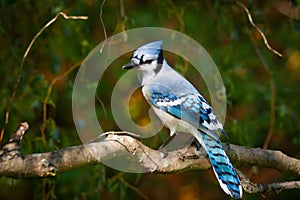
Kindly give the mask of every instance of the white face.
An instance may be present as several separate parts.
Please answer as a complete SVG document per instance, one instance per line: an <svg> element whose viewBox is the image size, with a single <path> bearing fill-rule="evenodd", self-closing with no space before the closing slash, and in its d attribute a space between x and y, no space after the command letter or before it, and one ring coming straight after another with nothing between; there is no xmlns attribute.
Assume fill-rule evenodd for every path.
<svg viewBox="0 0 300 200"><path fill-rule="evenodd" d="M136 65L139 65L138 69L143 70L155 70L156 66L157 68L157 63L158 55L148 54L142 54L142 52L136 51L135 50L132 60Z"/></svg>

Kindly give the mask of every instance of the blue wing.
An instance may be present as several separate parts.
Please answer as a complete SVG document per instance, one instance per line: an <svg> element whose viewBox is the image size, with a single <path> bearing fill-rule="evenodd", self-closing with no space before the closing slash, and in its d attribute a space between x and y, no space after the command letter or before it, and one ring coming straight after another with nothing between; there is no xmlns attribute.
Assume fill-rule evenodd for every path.
<svg viewBox="0 0 300 200"><path fill-rule="evenodd" d="M200 130L206 130L215 132L216 131L220 131L226 135L222 125L218 120L214 112L204 98L199 94L186 94L179 96L176 95L165 87L160 87L159 90L154 88L150 92L149 98L149 102L154 106L168 113L177 118L188 122L196 127Z"/></svg>

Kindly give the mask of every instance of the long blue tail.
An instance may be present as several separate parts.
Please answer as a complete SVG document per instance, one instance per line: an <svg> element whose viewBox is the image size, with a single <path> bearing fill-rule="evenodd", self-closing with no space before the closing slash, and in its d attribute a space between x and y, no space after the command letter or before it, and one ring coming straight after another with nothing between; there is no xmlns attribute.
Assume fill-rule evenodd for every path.
<svg viewBox="0 0 300 200"><path fill-rule="evenodd" d="M200 131L199 133L202 140L200 143L203 145L208 155L213 168L214 172L221 187L224 191L226 193L232 197L236 199L238 199L242 198L242 188L238 177L236 171L233 167L229 159L224 151L222 146L219 140L212 139L211 137L204 133Z"/></svg>

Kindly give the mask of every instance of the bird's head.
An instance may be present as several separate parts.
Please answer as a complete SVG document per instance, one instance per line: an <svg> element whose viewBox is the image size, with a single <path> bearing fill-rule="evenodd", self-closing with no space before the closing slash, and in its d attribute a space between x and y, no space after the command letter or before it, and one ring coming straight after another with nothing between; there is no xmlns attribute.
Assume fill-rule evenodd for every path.
<svg viewBox="0 0 300 200"><path fill-rule="evenodd" d="M159 71L162 65L163 61L163 54L161 46L162 46L162 41L155 41L142 46L135 51L131 60L129 63L123 66L123 69L137 69L141 70L145 72L155 72Z"/></svg>

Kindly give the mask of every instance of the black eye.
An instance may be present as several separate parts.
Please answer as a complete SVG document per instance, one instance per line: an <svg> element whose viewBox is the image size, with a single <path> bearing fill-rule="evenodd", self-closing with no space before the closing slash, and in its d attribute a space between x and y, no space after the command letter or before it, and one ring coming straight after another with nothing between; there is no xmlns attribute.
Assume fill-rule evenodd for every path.
<svg viewBox="0 0 300 200"><path fill-rule="evenodd" d="M149 60L142 61L142 64L150 64L153 63L151 62L155 60L151 59Z"/></svg>
<svg viewBox="0 0 300 200"><path fill-rule="evenodd" d="M148 59L144 61L144 56L143 54L139 60L140 60L140 65L147 64L151 64L153 60L154 61L156 59ZM137 59L138 59L138 58L137 57Z"/></svg>

